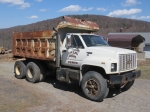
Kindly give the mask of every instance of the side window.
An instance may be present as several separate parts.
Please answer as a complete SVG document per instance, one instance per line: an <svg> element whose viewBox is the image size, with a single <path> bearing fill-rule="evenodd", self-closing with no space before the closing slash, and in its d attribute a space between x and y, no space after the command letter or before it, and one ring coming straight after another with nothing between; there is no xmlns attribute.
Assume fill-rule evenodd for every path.
<svg viewBox="0 0 150 112"><path fill-rule="evenodd" d="M74 35L72 35L71 38L71 43L72 47L75 47L76 49L76 47L80 48L84 48L84 47L79 37L80 36Z"/></svg>

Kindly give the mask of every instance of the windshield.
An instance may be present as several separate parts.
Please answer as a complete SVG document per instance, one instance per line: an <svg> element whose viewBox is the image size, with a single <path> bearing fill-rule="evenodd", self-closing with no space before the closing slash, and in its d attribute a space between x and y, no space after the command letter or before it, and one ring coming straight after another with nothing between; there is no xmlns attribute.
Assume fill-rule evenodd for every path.
<svg viewBox="0 0 150 112"><path fill-rule="evenodd" d="M82 35L82 37L84 41L85 42L87 47L96 46L109 46L108 43L99 36L93 35Z"/></svg>

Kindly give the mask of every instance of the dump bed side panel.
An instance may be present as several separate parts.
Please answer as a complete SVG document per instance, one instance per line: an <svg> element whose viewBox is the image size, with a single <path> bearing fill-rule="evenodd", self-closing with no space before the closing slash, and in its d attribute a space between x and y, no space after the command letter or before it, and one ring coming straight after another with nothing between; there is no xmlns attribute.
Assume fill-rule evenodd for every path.
<svg viewBox="0 0 150 112"><path fill-rule="evenodd" d="M43 31L33 32L15 33L13 35L13 56L16 57L31 58L43 60L48 60L55 61L55 39L52 38L53 31L51 30L47 31Z"/></svg>

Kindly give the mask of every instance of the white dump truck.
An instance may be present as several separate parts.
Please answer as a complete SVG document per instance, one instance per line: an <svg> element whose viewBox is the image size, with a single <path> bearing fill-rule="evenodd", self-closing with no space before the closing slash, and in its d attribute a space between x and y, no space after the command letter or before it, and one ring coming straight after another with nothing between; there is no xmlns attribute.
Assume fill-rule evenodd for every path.
<svg viewBox="0 0 150 112"><path fill-rule="evenodd" d="M119 48L109 46L103 38L93 33L99 30L98 25L94 22L77 19L65 16L63 21L60 22L57 27L52 30L45 31L29 32L13 32L13 58L22 58L22 61L16 61L14 68L15 77L19 79L25 78L32 83L36 83L44 80L47 75L56 75L57 80L68 83L77 83L80 85L85 96L87 98L94 101L102 101L107 95L110 87L116 88L129 89L133 84L135 79L141 75L141 71L137 70L137 56L135 51Z"/></svg>

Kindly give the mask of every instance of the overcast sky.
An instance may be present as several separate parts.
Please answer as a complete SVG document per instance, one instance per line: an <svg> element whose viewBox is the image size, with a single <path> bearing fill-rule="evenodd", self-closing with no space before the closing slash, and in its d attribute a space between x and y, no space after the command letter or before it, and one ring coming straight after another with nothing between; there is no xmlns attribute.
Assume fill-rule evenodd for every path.
<svg viewBox="0 0 150 112"><path fill-rule="evenodd" d="M74 14L90 14L103 15L113 17L118 17L136 19L150 22L150 0L0 0L0 28L7 28L19 25L24 25L37 22L40 21L55 18L63 15Z"/></svg>

